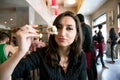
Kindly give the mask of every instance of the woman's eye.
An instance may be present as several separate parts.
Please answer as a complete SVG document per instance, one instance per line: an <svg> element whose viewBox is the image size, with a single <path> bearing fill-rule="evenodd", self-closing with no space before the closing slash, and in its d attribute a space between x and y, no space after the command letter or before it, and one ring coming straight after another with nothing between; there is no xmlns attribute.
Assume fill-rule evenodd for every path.
<svg viewBox="0 0 120 80"><path fill-rule="evenodd" d="M69 27L68 26L67 30L73 30L73 28Z"/></svg>

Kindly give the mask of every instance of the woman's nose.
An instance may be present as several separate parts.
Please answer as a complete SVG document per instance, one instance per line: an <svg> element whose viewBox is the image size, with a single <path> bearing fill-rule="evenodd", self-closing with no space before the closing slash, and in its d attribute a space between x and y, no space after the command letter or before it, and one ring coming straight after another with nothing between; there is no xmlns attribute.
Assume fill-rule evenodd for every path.
<svg viewBox="0 0 120 80"><path fill-rule="evenodd" d="M63 27L59 32L60 35L65 35L66 31Z"/></svg>

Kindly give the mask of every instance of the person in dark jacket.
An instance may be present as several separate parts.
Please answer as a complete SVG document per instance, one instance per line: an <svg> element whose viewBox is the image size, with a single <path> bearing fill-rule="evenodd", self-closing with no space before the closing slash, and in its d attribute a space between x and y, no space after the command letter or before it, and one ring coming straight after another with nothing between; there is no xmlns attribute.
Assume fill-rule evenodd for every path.
<svg viewBox="0 0 120 80"><path fill-rule="evenodd" d="M99 52L96 59L96 64L99 57L100 57L101 62L102 64L102 68L107 69L109 67L106 67L103 60L104 50L104 38L101 31L102 27L101 23L100 25L98 25L99 32L98 33L97 39Z"/></svg>
<svg viewBox="0 0 120 80"><path fill-rule="evenodd" d="M98 45L97 38L98 34L96 30L95 31L94 30L95 34L93 37L93 41L95 49L95 50L98 49Z"/></svg>
<svg viewBox="0 0 120 80"><path fill-rule="evenodd" d="M82 34L81 29L78 18L77 18L75 14L70 11L65 11L67 12L62 13L56 17L56 18L53 24L57 28L58 34L53 34L49 36L48 44L46 47L42 48L38 48L37 50L21 60L21 59L29 49L31 42L31 38L39 36L34 28L30 25L26 25L20 28L21 29L17 31L17 35L19 44L18 52L12 56L10 60L7 61L11 63L8 63L6 62L7 65L3 67L1 71L0 69L0 78L3 78L1 80L7 80L6 77L8 77L13 70L12 78L15 80L18 78L19 78L23 77L26 72L33 70L38 68L40 72L39 76L40 76L39 80L86 80L86 58L84 53L82 50ZM4 68L8 69L7 70L6 72L4 70L4 73L6 73L8 74L2 74ZM10 66L11 64L11 67L10 68L6 66Z"/></svg>
<svg viewBox="0 0 120 80"><path fill-rule="evenodd" d="M83 37L83 41L82 48L86 55L87 64L87 68L88 80L94 80L94 76L92 66L92 51L93 53L92 48L93 44L92 33L91 27L85 23L84 18L85 17L81 14L77 14L78 17L81 25Z"/></svg>
<svg viewBox="0 0 120 80"><path fill-rule="evenodd" d="M109 32L109 37L111 41L111 60L113 60L108 63L113 63L114 64L115 63L114 58L114 52L115 52L114 48L116 44L117 36L115 31L114 28L111 28Z"/></svg>

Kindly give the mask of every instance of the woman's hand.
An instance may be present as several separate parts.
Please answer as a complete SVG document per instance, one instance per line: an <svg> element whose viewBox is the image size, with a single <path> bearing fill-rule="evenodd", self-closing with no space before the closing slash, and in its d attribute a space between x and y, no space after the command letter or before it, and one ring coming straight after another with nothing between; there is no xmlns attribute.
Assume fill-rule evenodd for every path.
<svg viewBox="0 0 120 80"><path fill-rule="evenodd" d="M17 33L18 45L19 48L18 49L19 52L23 53L23 57L27 51L28 51L31 44L32 39L35 37L39 37L39 34L37 34L37 30L33 28L38 26L32 25L34 26L28 25L26 25L22 27L15 33Z"/></svg>

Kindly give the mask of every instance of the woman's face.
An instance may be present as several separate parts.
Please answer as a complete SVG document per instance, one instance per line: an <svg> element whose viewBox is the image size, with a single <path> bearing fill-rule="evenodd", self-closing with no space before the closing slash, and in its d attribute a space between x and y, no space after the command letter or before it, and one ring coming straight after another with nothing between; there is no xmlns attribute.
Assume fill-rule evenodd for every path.
<svg viewBox="0 0 120 80"><path fill-rule="evenodd" d="M66 47L70 46L73 42L75 38L77 33L76 28L76 24L73 18L69 16L66 16L62 18L60 23L57 27L58 31L58 35L55 35L55 39L58 45L58 46L62 47Z"/></svg>

